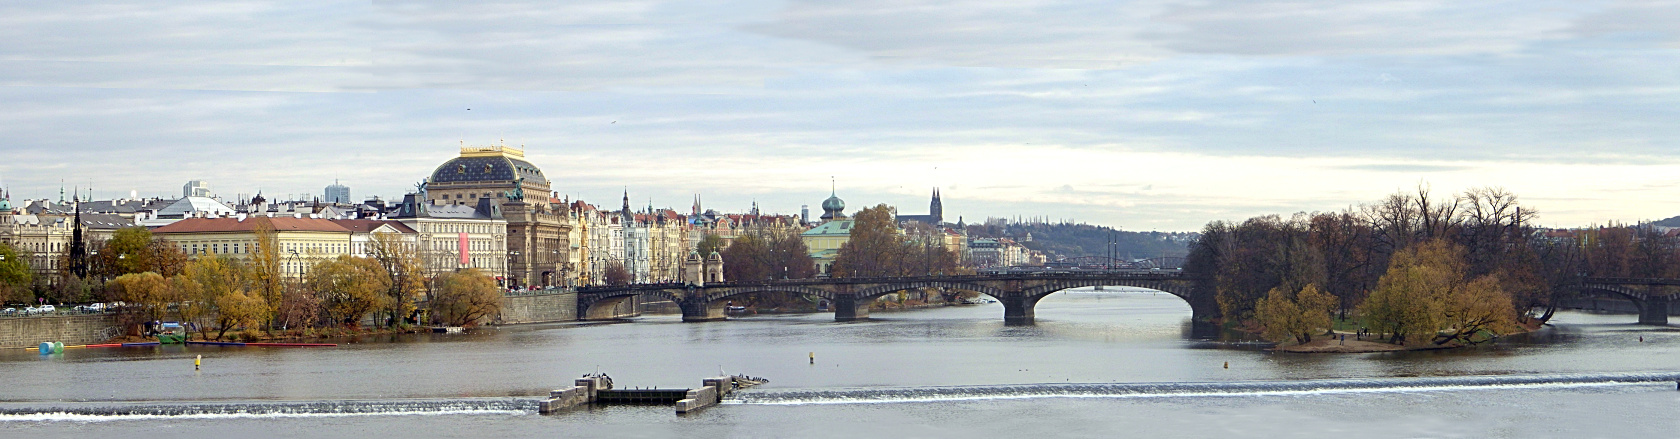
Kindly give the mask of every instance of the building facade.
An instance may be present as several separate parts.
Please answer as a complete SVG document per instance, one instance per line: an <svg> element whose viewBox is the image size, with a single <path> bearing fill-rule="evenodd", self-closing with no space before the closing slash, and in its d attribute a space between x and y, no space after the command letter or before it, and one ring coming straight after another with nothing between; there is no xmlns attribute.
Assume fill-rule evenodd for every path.
<svg viewBox="0 0 1680 439"><path fill-rule="evenodd" d="M462 146L459 156L440 165L420 187L420 197L431 205L479 206L482 202L493 205L506 221L506 283L510 286L556 285L565 283L565 279L575 278L579 267L572 266L570 235L574 225L567 206L551 196L550 182L537 167L525 160L523 149L504 145L491 146Z"/></svg>

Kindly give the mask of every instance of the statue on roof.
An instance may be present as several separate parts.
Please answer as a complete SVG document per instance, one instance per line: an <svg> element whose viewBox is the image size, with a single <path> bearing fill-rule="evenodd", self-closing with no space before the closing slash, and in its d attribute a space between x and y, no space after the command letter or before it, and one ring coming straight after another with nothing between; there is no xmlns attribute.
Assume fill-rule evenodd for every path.
<svg viewBox="0 0 1680 439"><path fill-rule="evenodd" d="M504 195L508 200L522 201L524 196L523 190L522 186L525 178L521 177L516 179L514 188L510 191L504 191Z"/></svg>

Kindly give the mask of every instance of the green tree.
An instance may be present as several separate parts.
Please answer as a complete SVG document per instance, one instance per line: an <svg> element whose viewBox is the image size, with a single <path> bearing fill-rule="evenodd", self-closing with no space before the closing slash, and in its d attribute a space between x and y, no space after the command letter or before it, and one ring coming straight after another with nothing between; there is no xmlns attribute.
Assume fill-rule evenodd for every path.
<svg viewBox="0 0 1680 439"><path fill-rule="evenodd" d="M154 238L146 227L127 227L115 231L111 238L100 245L93 246L99 247L97 255L92 256L92 269L97 274L110 279L126 274L152 271L150 246Z"/></svg>
<svg viewBox="0 0 1680 439"><path fill-rule="evenodd" d="M0 303L29 302L33 297L32 287L34 283L33 271L27 262L30 257L27 251L12 246L4 243L0 243Z"/></svg>
<svg viewBox="0 0 1680 439"><path fill-rule="evenodd" d="M725 240L720 236L708 233L697 243L696 248L697 252L704 257L714 252L721 252L725 246Z"/></svg>
<svg viewBox="0 0 1680 439"><path fill-rule="evenodd" d="M491 278L475 268L465 270L444 274L439 281L439 287L430 303L431 315L440 322L452 326L467 326L476 324L499 313L504 296Z"/></svg>
<svg viewBox="0 0 1680 439"><path fill-rule="evenodd" d="M390 279L378 262L372 259L342 255L337 258L325 260L315 264L308 275L307 285L322 302L324 314L335 324L355 325L371 311L385 306L389 298L386 294L390 287Z"/></svg>

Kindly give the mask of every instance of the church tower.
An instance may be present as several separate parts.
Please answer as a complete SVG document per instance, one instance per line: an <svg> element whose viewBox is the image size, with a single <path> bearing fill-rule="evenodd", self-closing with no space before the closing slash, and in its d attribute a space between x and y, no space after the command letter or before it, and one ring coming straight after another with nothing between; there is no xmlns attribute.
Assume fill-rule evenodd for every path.
<svg viewBox="0 0 1680 439"><path fill-rule="evenodd" d="M942 205L940 195L938 188L934 188L930 205L929 215L932 222L936 226L943 223L942 212Z"/></svg>

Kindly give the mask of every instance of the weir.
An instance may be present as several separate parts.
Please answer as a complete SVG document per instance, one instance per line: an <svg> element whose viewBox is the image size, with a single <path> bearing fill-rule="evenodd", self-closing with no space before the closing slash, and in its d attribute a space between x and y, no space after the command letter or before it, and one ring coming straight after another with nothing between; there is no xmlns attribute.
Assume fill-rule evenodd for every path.
<svg viewBox="0 0 1680 439"><path fill-rule="evenodd" d="M702 387L694 389L613 389L613 383L610 377L604 374L594 374L575 380L573 386L551 391L549 398L539 403L539 414L553 414L588 404L673 404L678 415L694 412L716 405L726 396L734 391L769 382L762 378L742 376L722 376L702 379Z"/></svg>

